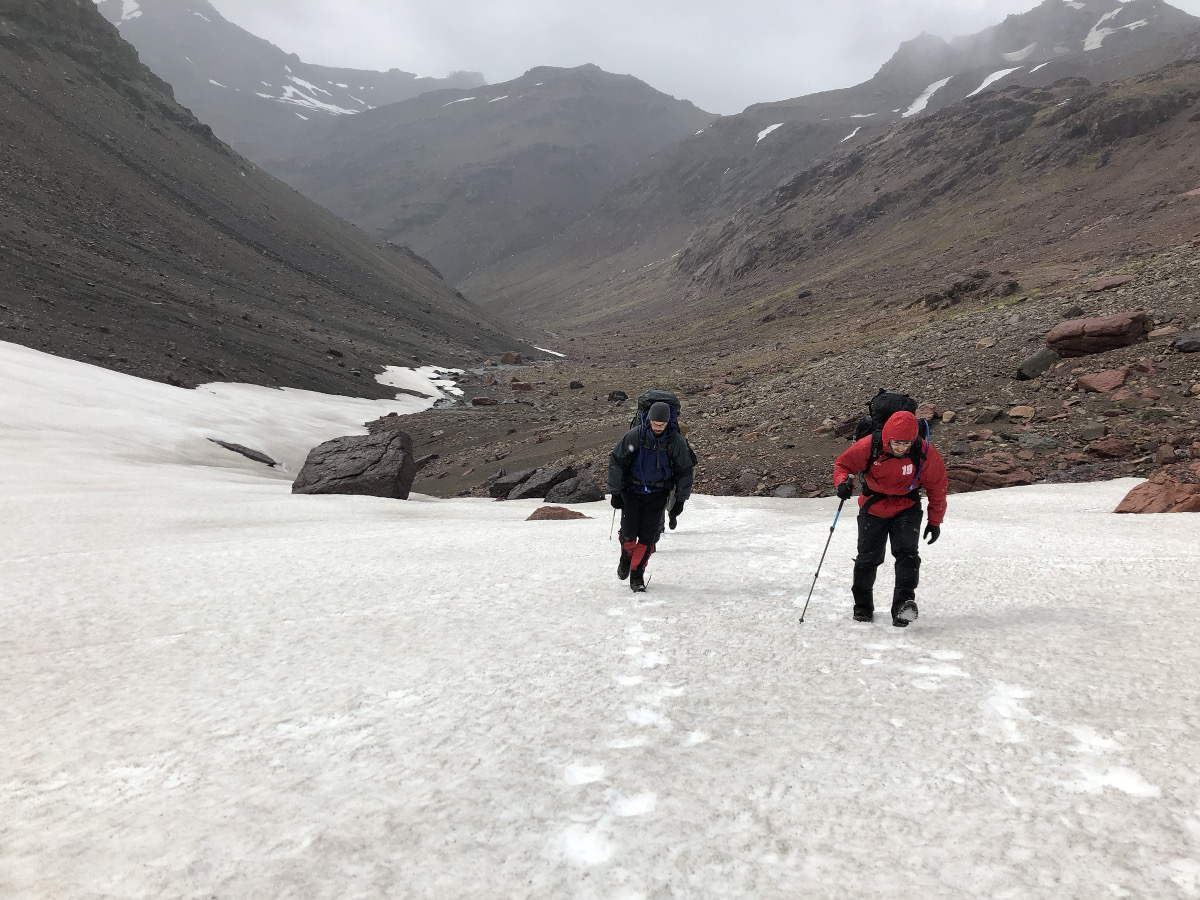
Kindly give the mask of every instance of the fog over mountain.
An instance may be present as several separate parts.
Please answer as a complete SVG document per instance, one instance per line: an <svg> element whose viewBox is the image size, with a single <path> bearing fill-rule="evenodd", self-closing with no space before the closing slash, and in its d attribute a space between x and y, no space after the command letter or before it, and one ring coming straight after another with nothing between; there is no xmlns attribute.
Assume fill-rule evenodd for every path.
<svg viewBox="0 0 1200 900"><path fill-rule="evenodd" d="M489 83L508 81L534 66L573 67L591 62L610 72L631 74L665 92L722 115L737 112L750 105L841 87L867 80L901 43L926 32L944 38L972 34L1035 5L1029 0L849 0L836 4L766 0L734 5L714 0L664 0L651 4L617 0L604 4L567 4L544 0L517 0L499 5L476 0L445 0L436 4L369 0L346 0L335 5L325 0L215 0L214 5L231 21L311 61L326 65L386 69L396 67L436 77L461 69L482 71ZM1180 0L1175 7L1200 15L1200 0Z"/></svg>

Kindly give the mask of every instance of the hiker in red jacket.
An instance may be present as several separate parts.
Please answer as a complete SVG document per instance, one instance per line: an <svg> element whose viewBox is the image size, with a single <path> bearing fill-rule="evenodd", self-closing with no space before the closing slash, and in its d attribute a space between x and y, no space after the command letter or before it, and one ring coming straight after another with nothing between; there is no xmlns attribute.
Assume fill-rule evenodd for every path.
<svg viewBox="0 0 1200 900"><path fill-rule="evenodd" d="M919 423L911 412L903 411L892 414L883 427L881 436L871 435L861 438L837 458L832 479L843 502L852 496L855 474L864 473L858 520L858 554L855 560L852 590L855 621L872 621L874 609L873 588L878 567L884 560L888 538L895 561L895 585L891 609L893 626L904 627L919 616L914 594L919 581L922 510L919 490L925 488L929 503L929 518L924 534L930 545L938 539L946 508L947 474L943 458L929 442L919 438Z"/></svg>

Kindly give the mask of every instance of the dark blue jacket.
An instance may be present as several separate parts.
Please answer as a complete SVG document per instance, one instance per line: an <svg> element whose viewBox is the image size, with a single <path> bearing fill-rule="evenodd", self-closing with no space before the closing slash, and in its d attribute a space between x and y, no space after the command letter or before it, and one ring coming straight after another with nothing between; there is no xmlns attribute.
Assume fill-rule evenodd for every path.
<svg viewBox="0 0 1200 900"><path fill-rule="evenodd" d="M613 494L629 491L642 494L670 490L673 485L676 492L676 502L683 502L689 499L692 488L695 458L689 445L676 429L669 428L662 436L655 436L648 425L639 425L629 431L618 441L610 455L608 474L608 491Z"/></svg>

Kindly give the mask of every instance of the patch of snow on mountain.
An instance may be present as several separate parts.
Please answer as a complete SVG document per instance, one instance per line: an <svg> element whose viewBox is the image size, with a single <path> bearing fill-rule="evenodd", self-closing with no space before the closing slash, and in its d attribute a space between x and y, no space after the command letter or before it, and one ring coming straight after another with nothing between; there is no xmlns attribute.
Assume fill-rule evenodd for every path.
<svg viewBox="0 0 1200 900"><path fill-rule="evenodd" d="M770 126L758 133L756 143L761 141L768 135L780 127L785 123L778 123Z"/></svg>
<svg viewBox="0 0 1200 900"><path fill-rule="evenodd" d="M210 78L208 79L209 83L215 86L223 88L228 89L226 86L215 80Z"/></svg>
<svg viewBox="0 0 1200 900"><path fill-rule="evenodd" d="M443 104L443 108L453 105L457 103L465 102L477 99L476 97L465 97Z"/></svg>
<svg viewBox="0 0 1200 900"><path fill-rule="evenodd" d="M499 97L493 98L487 102L491 103L498 102L507 99L511 95L504 95Z"/></svg>
<svg viewBox="0 0 1200 900"><path fill-rule="evenodd" d="M357 110L344 108L321 100L304 93L298 88L292 85L284 85L282 89L284 93L282 97L270 97L273 101L300 106L310 109L335 115L350 115L357 114Z"/></svg>
<svg viewBox="0 0 1200 900"><path fill-rule="evenodd" d="M1086 8L1085 4L1080 2L1076 2L1076 0L1064 0L1066 6L1075 9L1080 10Z"/></svg>
<svg viewBox="0 0 1200 900"><path fill-rule="evenodd" d="M854 119L863 118L868 118L877 115L877 113L870 113L868 114L853 114L848 117Z"/></svg>
<svg viewBox="0 0 1200 900"><path fill-rule="evenodd" d="M1035 41L1020 50L1008 53L1002 53L1002 58L1008 62L1018 62L1027 59L1036 49L1039 44Z"/></svg>
<svg viewBox="0 0 1200 900"><path fill-rule="evenodd" d="M298 77L292 76L290 80L294 83L311 91L318 91L332 98L333 95L328 91L318 87Z"/></svg>
<svg viewBox="0 0 1200 900"><path fill-rule="evenodd" d="M998 71L993 73L986 78L981 85L967 96L971 97L980 93L992 84L1023 67L1016 67Z"/></svg>
<svg viewBox="0 0 1200 900"><path fill-rule="evenodd" d="M298 112L294 113L300 118L303 120L308 121L309 117L302 114Z"/></svg>
<svg viewBox="0 0 1200 900"><path fill-rule="evenodd" d="M1099 49L1106 37L1114 33L1118 29L1102 27L1106 21L1110 21L1121 13L1122 9L1118 8L1102 16L1092 28L1084 42L1084 51Z"/></svg>
<svg viewBox="0 0 1200 900"><path fill-rule="evenodd" d="M260 82L263 86L268 87L272 87L274 86L264 81Z"/></svg>
<svg viewBox="0 0 1200 900"><path fill-rule="evenodd" d="M342 89L348 89L349 85L342 83L335 83L335 87L336 86Z"/></svg>
<svg viewBox="0 0 1200 900"><path fill-rule="evenodd" d="M139 3L135 0L122 0L122 6L121 23L142 16Z"/></svg>
<svg viewBox="0 0 1200 900"><path fill-rule="evenodd" d="M852 132L841 140L842 144L843 143L850 140L856 136L861 129L861 126L855 128L853 132Z"/></svg>
<svg viewBox="0 0 1200 900"><path fill-rule="evenodd" d="M201 13L197 11L192 11L193 15L197 16L201 18L205 21L211 24L211 20L207 17Z"/></svg>
<svg viewBox="0 0 1200 900"><path fill-rule="evenodd" d="M188 57L184 56L185 61L192 65L195 65L193 61Z"/></svg>
<svg viewBox="0 0 1200 900"><path fill-rule="evenodd" d="M372 107L364 101L352 95L348 95L351 99L368 109L371 109Z"/></svg>
<svg viewBox="0 0 1200 900"><path fill-rule="evenodd" d="M1030 74L1034 73L1048 65L1049 65L1049 62L1045 62L1036 66L1030 70Z"/></svg>
<svg viewBox="0 0 1200 900"><path fill-rule="evenodd" d="M917 97L912 104L901 116L905 118L915 115L923 111L927 106L931 98L941 89L946 86L953 77L953 75L929 85L922 94Z"/></svg>
<svg viewBox="0 0 1200 900"><path fill-rule="evenodd" d="M566 354L561 353L543 348L534 346L536 347L534 348L540 351L557 357L564 358L566 357Z"/></svg>

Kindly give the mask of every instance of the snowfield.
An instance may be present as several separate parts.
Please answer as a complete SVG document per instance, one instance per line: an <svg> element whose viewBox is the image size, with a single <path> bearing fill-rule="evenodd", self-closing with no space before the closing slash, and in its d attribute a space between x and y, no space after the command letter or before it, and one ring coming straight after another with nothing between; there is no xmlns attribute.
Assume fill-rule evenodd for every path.
<svg viewBox="0 0 1200 900"><path fill-rule="evenodd" d="M290 481L308 446L376 415L385 404L231 385L186 392L0 343L0 897L374 897L1167 898L1200 896L1200 769L1198 656L1200 529L1194 516L1114 516L1110 511L1134 481L952 495L942 541L926 550L919 620L907 629L851 622L849 582L855 523L842 517L804 625L797 622L837 501L695 497L650 564L650 591L638 599L617 579L608 504L585 505L586 521L523 522L537 502L291 496ZM274 471L208 443L207 435L239 441L285 461ZM406 395L391 405L407 413L433 402Z"/></svg>

